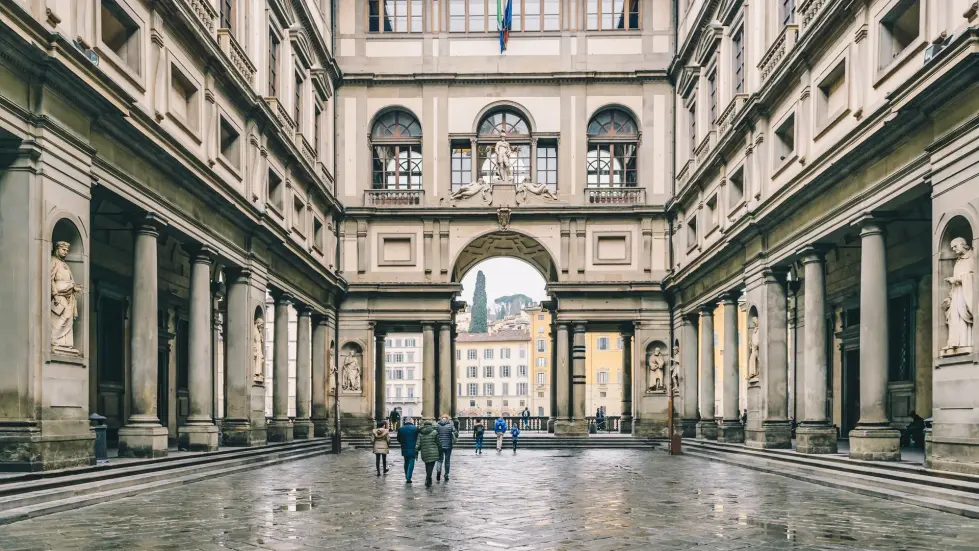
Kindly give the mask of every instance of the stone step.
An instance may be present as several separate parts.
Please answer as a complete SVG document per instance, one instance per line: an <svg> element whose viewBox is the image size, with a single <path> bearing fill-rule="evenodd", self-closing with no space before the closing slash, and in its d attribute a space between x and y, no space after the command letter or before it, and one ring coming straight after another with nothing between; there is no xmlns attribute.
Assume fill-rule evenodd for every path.
<svg viewBox="0 0 979 551"><path fill-rule="evenodd" d="M235 470L250 469L294 459L322 455L330 451L330 443L326 439L298 445L280 445L261 448L251 448L246 451L203 462L191 462L166 468L151 468L141 465L139 470L117 469L114 476L85 480L80 477L59 480L62 484L18 492L0 498L0 520L9 511L29 510L36 515L36 511L46 511L46 504L62 502L88 504L85 497L98 495L126 497L140 491L130 492L130 489L168 487L168 481L189 479L196 480L200 477L218 476L221 472L231 469Z"/></svg>
<svg viewBox="0 0 979 551"><path fill-rule="evenodd" d="M240 448L228 448L213 452L197 453L190 455L179 455L162 458L127 460L115 460L100 465L54 471L19 474L0 478L0 498L24 492L29 492L71 485L179 468L188 466L205 464L237 458L243 458L284 451L300 450L315 447L319 449L324 445L329 445L329 440L323 438L282 443L275 443L260 447Z"/></svg>
<svg viewBox="0 0 979 551"><path fill-rule="evenodd" d="M308 447L300 451L266 454L257 461L243 462L228 461L216 464L211 468L188 473L176 471L168 471L168 476L152 480L142 480L123 487L97 490L31 504L25 504L18 507L0 511L0 525L104 502L188 484L202 480L233 474L261 467L274 465L288 461L317 457L324 453L317 447Z"/></svg>
<svg viewBox="0 0 979 551"><path fill-rule="evenodd" d="M833 467L807 465L785 461L776 454L762 452L772 457L759 457L754 455L733 453L694 444L685 446L684 455L745 467L751 469L866 495L908 503L974 518L979 518L979 494L970 490L931 486L927 480L910 481L884 477L878 474L843 471Z"/></svg>
<svg viewBox="0 0 979 551"><path fill-rule="evenodd" d="M575 437L521 437L519 441L519 448L528 449L650 449L661 440L655 439L633 438L629 437L601 438ZM368 449L372 448L371 440L366 437L348 437L343 440L345 446L357 449ZM476 445L473 437L460 437L453 448L471 449ZM495 437L484 439L483 446L488 449L495 447ZM400 449L400 445L396 440L392 439L389 446L393 449ZM505 437L504 446L510 446L510 437Z"/></svg>

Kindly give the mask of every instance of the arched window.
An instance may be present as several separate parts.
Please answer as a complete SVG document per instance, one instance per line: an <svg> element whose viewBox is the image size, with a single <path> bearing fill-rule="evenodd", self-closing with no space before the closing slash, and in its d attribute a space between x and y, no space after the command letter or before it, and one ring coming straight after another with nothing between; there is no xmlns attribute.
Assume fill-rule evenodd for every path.
<svg viewBox="0 0 979 551"><path fill-rule="evenodd" d="M636 187L638 183L636 158L639 136L637 125L632 117L622 109L608 108L597 113L590 121L587 130L589 145L587 157L587 186L592 187Z"/></svg>
<svg viewBox="0 0 979 551"><path fill-rule="evenodd" d="M421 125L414 116L404 110L392 110L379 115L371 130L372 160L372 189L413 190L422 189Z"/></svg>
<svg viewBox="0 0 979 551"><path fill-rule="evenodd" d="M494 146L505 135L507 141L516 153L516 160L514 164L513 177L514 183L520 182L531 175L531 135L530 128L525 119L515 111L505 109L489 113L479 124L477 135L477 147L479 172L477 177L482 177L488 182L494 182L495 163L493 159Z"/></svg>

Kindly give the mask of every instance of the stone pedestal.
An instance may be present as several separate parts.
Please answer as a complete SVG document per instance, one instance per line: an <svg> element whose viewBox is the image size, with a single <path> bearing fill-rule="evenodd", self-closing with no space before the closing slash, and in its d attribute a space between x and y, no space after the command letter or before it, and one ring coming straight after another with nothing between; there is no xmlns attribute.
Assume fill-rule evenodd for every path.
<svg viewBox="0 0 979 551"><path fill-rule="evenodd" d="M587 420L581 419L582 420L568 421L563 420L555 422L554 432L555 436L563 436L588 437L589 433L589 424Z"/></svg>
<svg viewBox="0 0 979 551"><path fill-rule="evenodd" d="M118 449L119 457L153 458L166 457L168 450L168 428L157 425L140 426L136 425L128 425L119 429L118 434L119 438Z"/></svg>
<svg viewBox="0 0 979 551"><path fill-rule="evenodd" d="M680 423L681 429L682 437L687 438L692 438L696 437L696 428L698 423L698 419L682 419Z"/></svg>
<svg viewBox="0 0 979 551"><path fill-rule="evenodd" d="M859 425L849 433L849 457L853 459L880 461L897 461L901 460L900 445L900 432L887 426L873 427Z"/></svg>
<svg viewBox="0 0 979 551"><path fill-rule="evenodd" d="M756 442L756 445L748 447L756 447L764 449L791 449L792 445L792 433L791 422L787 420L766 420L762 422L760 437Z"/></svg>
<svg viewBox="0 0 979 551"><path fill-rule="evenodd" d="M205 452L216 451L218 448L218 428L213 425L187 425L179 427L178 432L177 445L180 450L199 452Z"/></svg>
<svg viewBox="0 0 979 551"><path fill-rule="evenodd" d="M94 448L94 433L90 431L86 434L75 434L60 436L43 436L39 428L32 426L24 427L0 426L0 461L3 471L12 472L32 472L52 470L73 467L95 465Z"/></svg>
<svg viewBox="0 0 979 551"><path fill-rule="evenodd" d="M806 454L834 454L838 452L837 439L837 432L835 426L823 424L815 425L802 424L796 428L796 452Z"/></svg>
<svg viewBox="0 0 979 551"><path fill-rule="evenodd" d="M341 436L363 436L368 435L375 427L375 422L370 414L349 414L341 412L340 423ZM421 428L421 423L416 421L415 425ZM330 427L331 434L333 429Z"/></svg>
<svg viewBox="0 0 979 551"><path fill-rule="evenodd" d="M242 446L263 446L268 443L268 439L264 409L265 405L265 390L263 385L257 384L250 387L249 407L250 411L250 419L226 418L222 421L222 445L235 447Z"/></svg>
<svg viewBox="0 0 979 551"><path fill-rule="evenodd" d="M697 423L696 428L696 438L703 440L718 440L718 426L716 421L712 419L708 420L702 420Z"/></svg>
<svg viewBox="0 0 979 551"><path fill-rule="evenodd" d="M547 432L551 434L553 434L555 429L555 419L552 418L548 420L547 425Z"/></svg>
<svg viewBox="0 0 979 551"><path fill-rule="evenodd" d="M643 418L641 419L634 419L632 423L632 435L641 438L668 438L668 427L667 420L651 419Z"/></svg>
<svg viewBox="0 0 979 551"><path fill-rule="evenodd" d="M274 419L268 424L267 431L267 435L268 442L291 442L294 438L294 426L291 420L278 420Z"/></svg>
<svg viewBox="0 0 979 551"><path fill-rule="evenodd" d="M743 443L745 440L744 428L740 422L726 419L718 426L717 437L718 442L725 443Z"/></svg>
<svg viewBox="0 0 979 551"><path fill-rule="evenodd" d="M296 439L308 439L314 437L314 425L312 421L307 419L305 420L299 420L297 419L293 425L293 437Z"/></svg>

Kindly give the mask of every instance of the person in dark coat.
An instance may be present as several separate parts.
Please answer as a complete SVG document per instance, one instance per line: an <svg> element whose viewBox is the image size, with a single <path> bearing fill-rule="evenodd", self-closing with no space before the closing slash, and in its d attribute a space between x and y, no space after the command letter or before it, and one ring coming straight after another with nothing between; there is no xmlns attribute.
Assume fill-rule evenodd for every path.
<svg viewBox="0 0 979 551"><path fill-rule="evenodd" d="M485 431L485 427L482 422L483 421L477 419L477 420L473 428L473 435L475 443L475 454L481 454L483 439Z"/></svg>
<svg viewBox="0 0 979 551"><path fill-rule="evenodd" d="M521 415L523 422L523 428L525 429L529 428L529 424L530 412L529 407L525 407Z"/></svg>
<svg viewBox="0 0 979 551"><path fill-rule="evenodd" d="M518 439L521 431L515 424L510 431L511 435L511 440L513 452L516 453L517 449Z"/></svg>
<svg viewBox="0 0 979 551"><path fill-rule="evenodd" d="M409 416L397 432L397 439L400 445L403 458L404 458L404 468L406 479L406 483L411 484L413 471L416 457L416 446L418 438L419 430L413 423L412 419Z"/></svg>
<svg viewBox="0 0 979 551"><path fill-rule="evenodd" d="M435 427L439 437L440 451L440 456L435 468L436 474L436 480L441 480L443 466L445 474L445 480L449 481L450 462L452 450L458 435L458 433L448 414L443 414Z"/></svg>
<svg viewBox="0 0 979 551"><path fill-rule="evenodd" d="M426 474L426 487L432 486L432 475L435 465L439 458L440 454L440 449L438 433L431 421L425 421L423 426L418 432L418 436L415 449L420 455L420 457L425 464Z"/></svg>

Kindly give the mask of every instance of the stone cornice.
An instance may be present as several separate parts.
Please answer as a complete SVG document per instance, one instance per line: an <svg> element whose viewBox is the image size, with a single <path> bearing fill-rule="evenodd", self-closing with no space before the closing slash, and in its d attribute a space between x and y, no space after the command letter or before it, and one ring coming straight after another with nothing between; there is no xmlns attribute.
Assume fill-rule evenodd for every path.
<svg viewBox="0 0 979 551"><path fill-rule="evenodd" d="M653 205L628 205L594 206L561 205L556 207L539 206L517 207L513 208L512 215L517 218L532 217L579 217L584 216L606 218L635 218L639 216L650 216L665 215L665 207ZM355 207L349 206L344 211L347 218L440 218L485 217L496 220L498 206L484 207L416 207L394 208Z"/></svg>
<svg viewBox="0 0 979 551"><path fill-rule="evenodd" d="M531 73L422 73L385 74L346 72L343 76L343 85L374 86L416 84L533 84L616 83L626 82L630 83L643 82L667 81L667 72L660 70L650 71L604 72L598 71Z"/></svg>

